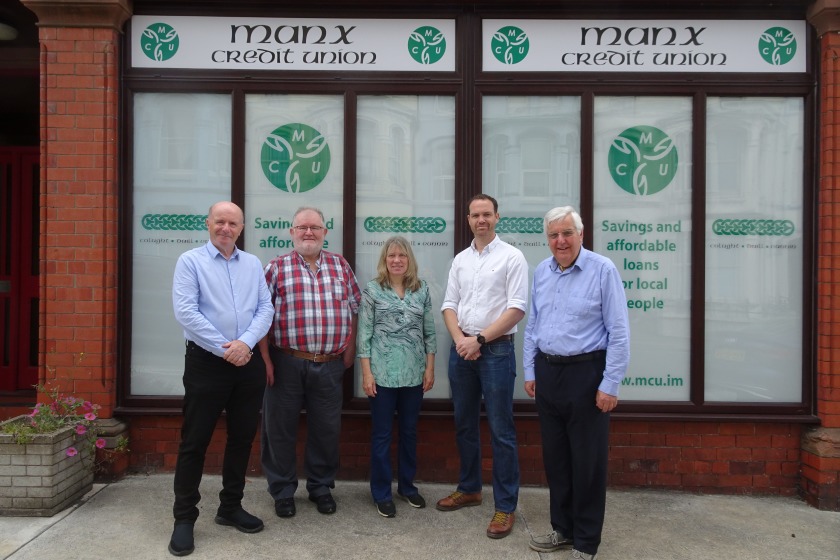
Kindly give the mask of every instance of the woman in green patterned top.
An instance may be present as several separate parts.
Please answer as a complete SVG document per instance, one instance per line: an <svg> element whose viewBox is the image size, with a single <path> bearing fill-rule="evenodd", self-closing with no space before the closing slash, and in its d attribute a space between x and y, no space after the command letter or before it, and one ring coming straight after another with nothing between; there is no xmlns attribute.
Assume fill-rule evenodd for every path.
<svg viewBox="0 0 840 560"><path fill-rule="evenodd" d="M369 398L372 421L370 488L378 512L385 517L394 517L396 512L391 491L392 471L390 461L393 415L398 414L399 440L397 494L413 507L425 507L425 501L414 484L417 461L416 457L417 425L423 394L432 388L434 381L434 356L436 349L436 334L428 285L418 278L416 260L408 242L404 237L396 236L387 240L383 246L377 267L377 277L367 284L363 292L358 324L357 353L361 364L364 390Z"/></svg>

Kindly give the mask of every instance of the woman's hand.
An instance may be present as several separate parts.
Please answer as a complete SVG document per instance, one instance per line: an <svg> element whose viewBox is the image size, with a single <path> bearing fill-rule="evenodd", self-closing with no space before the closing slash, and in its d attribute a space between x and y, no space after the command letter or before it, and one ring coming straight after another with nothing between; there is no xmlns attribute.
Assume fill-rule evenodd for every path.
<svg viewBox="0 0 840 560"><path fill-rule="evenodd" d="M434 384L434 367L430 368L426 368L424 373L423 384L423 392L425 393L432 389Z"/></svg>
<svg viewBox="0 0 840 560"><path fill-rule="evenodd" d="M376 396L376 384L373 376L371 373L363 372L363 389L366 395L372 398Z"/></svg>

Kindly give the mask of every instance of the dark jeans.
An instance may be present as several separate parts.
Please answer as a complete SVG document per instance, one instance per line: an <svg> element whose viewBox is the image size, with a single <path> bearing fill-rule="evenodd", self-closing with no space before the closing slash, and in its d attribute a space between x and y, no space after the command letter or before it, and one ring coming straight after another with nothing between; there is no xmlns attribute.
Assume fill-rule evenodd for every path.
<svg viewBox="0 0 840 560"><path fill-rule="evenodd" d="M266 388L263 406L263 422L261 460L269 491L275 501L294 496L298 483L296 468L296 442L301 409L306 408L307 436L304 458L304 465L307 475L306 487L311 498L329 493L334 486L339 464L339 450L344 366L341 359L324 363L316 363L286 354L274 347L269 347L275 375L274 385Z"/></svg>
<svg viewBox="0 0 840 560"><path fill-rule="evenodd" d="M550 493L550 515L552 528L564 536L574 538L574 548L588 554L595 554L600 544L605 512L608 452L609 423L610 415L600 411L595 404L596 393L603 376L605 357L585 362L566 364L549 364L539 353L535 359L536 401L541 429L544 466Z"/></svg>
<svg viewBox="0 0 840 560"><path fill-rule="evenodd" d="M483 394L486 416L490 430L493 459L492 470L495 509L507 513L514 512L517 507L520 477L517 442L512 403L516 371L514 345L513 341L499 341L482 346L479 360L470 361L462 359L452 345L450 354L449 377L453 402L457 444L461 461L458 490L467 493L481 492L482 486L482 469L480 435L480 408Z"/></svg>
<svg viewBox="0 0 840 560"><path fill-rule="evenodd" d="M371 466L370 485L373 501L379 502L392 500L392 471L390 454L393 428L394 414L397 413L399 432L397 492L407 497L419 493L413 481L417 471L417 426L423 395L422 385L410 387L384 387L377 385L375 397L369 399L372 420L371 439Z"/></svg>
<svg viewBox="0 0 840 560"><path fill-rule="evenodd" d="M200 514L197 505L201 497L199 491L207 449L222 411L226 411L227 435L223 464L219 512L229 513L240 509L244 491L246 473L252 445L259 424L260 408L266 382L265 363L256 354L245 366L237 367L191 343L186 349L183 381L185 390L181 439L174 481L175 501L173 511L176 522L194 522Z"/></svg>

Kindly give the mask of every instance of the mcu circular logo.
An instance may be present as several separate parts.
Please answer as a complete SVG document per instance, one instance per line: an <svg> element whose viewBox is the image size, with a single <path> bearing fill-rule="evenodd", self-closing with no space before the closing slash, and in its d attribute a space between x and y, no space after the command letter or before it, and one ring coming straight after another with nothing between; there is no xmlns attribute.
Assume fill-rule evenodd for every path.
<svg viewBox="0 0 840 560"><path fill-rule="evenodd" d="M319 185L327 175L330 165L330 150L325 138L319 131L307 125L299 123L290 123L276 129L270 133L263 143L261 151L261 163L263 171L268 180L278 189L291 193L300 193L309 191Z"/></svg>
<svg viewBox="0 0 840 560"><path fill-rule="evenodd" d="M525 32L520 28L513 26L506 26L495 32L491 40L491 51L496 59L504 64L516 64L522 61L527 56L529 48L529 39Z"/></svg>
<svg viewBox="0 0 840 560"><path fill-rule="evenodd" d="M176 30L170 25L163 23L156 23L147 27L142 33L140 40L141 49L148 58L158 62L165 61L173 57L177 52L179 45L179 38Z"/></svg>
<svg viewBox="0 0 840 560"><path fill-rule="evenodd" d="M629 193L639 195L651 195L661 191L668 186L675 176L678 163L678 154L672 139L658 128L643 125L626 129L613 140L608 156L608 165L612 177L619 187Z"/></svg>
<svg viewBox="0 0 840 560"><path fill-rule="evenodd" d="M767 63L778 66L786 64L792 60L796 52L796 39L794 34L785 28L781 27L772 27L763 32L760 37L758 46L760 55Z"/></svg>
<svg viewBox="0 0 840 560"><path fill-rule="evenodd" d="M418 28L411 33L408 40L408 50L410 55L416 62L427 65L437 63L443 56L446 49L446 41L444 35L436 27L424 26Z"/></svg>

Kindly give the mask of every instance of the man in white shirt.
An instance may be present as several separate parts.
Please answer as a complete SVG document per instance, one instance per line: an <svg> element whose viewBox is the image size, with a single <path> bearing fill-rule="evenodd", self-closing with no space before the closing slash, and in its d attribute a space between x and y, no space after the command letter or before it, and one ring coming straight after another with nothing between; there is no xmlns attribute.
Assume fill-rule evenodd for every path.
<svg viewBox="0 0 840 560"><path fill-rule="evenodd" d="M437 502L437 510L448 511L481 504L481 453L479 422L482 395L491 436L495 513L487 529L487 537L502 538L511 533L518 500L519 470L517 443L512 404L516 370L513 338L517 324L524 316L527 304L528 282L528 265L522 252L501 240L494 231L499 219L497 200L490 196L480 193L470 201L468 219L474 238L473 243L455 257L451 267L442 309L445 324L453 340L449 363L449 377L453 400L457 442L461 463L459 481L456 491Z"/></svg>

